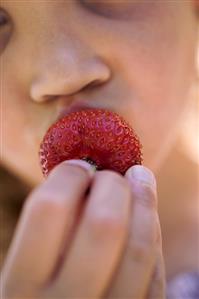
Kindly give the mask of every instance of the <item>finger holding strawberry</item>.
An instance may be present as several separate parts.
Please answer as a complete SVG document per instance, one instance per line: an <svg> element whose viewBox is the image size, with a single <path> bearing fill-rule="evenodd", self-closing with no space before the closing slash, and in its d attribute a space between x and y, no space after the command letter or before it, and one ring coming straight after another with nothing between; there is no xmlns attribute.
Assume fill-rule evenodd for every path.
<svg viewBox="0 0 199 299"><path fill-rule="evenodd" d="M125 248L118 269L115 274L112 287L108 290L106 298L125 298L148 299L161 299L165 298L165 272L162 248L162 242L160 225L157 207L157 200L156 181L152 172L147 168L143 166L133 166L127 171L125 175L131 187L132 211L130 219L128 236Z"/></svg>

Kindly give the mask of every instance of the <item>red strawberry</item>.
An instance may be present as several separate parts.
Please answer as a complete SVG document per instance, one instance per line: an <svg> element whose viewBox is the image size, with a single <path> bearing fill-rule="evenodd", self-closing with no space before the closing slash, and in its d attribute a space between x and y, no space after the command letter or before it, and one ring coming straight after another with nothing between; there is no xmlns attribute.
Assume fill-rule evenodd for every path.
<svg viewBox="0 0 199 299"><path fill-rule="evenodd" d="M115 113L101 109L89 109L71 113L59 120L49 128L41 144L39 152L43 175L47 176L54 166L65 160L72 159L84 159L95 165L98 170L106 169L110 169L123 174L131 166L137 164L141 164L142 160L141 145L134 131L125 120Z"/></svg>

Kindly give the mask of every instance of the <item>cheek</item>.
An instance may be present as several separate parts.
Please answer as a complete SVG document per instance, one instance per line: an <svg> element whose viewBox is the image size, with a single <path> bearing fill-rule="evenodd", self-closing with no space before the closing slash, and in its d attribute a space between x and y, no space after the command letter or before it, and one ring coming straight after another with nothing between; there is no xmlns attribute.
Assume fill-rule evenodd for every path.
<svg viewBox="0 0 199 299"><path fill-rule="evenodd" d="M124 108L125 113L128 117L129 121L133 120L136 125L137 132L142 140L145 162L148 166L154 169L168 152L172 145L177 135L178 126L186 106L191 85L193 81L195 65L196 33L193 17L187 13L182 9L182 15L171 11L172 13L166 17L163 13L152 21L150 25L129 29L124 30L120 35L120 41L116 42L119 46L115 52L120 63L117 65L121 72L124 81L130 84L132 91L132 98ZM184 13L184 23L181 21Z"/></svg>
<svg viewBox="0 0 199 299"><path fill-rule="evenodd" d="M32 185L36 184L42 180L41 172L39 164L38 153L38 146L39 138L37 135L37 131L32 127L33 121L31 121L30 105L28 100L22 94L17 88L14 88L15 84L10 79L8 85L2 84L7 87L2 89L2 112L3 110L2 119L3 124L2 129L3 148L2 153L2 162L12 171L18 175L24 180L28 183ZM34 124L36 125L38 122L34 118ZM32 115L36 115L33 112Z"/></svg>

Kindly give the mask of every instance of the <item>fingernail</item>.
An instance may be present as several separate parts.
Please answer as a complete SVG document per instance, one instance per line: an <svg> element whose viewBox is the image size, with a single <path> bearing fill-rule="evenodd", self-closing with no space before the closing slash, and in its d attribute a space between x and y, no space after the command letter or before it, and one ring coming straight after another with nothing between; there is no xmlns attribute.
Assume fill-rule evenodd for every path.
<svg viewBox="0 0 199 299"><path fill-rule="evenodd" d="M130 180L136 180L142 183L150 185L152 188L156 189L156 180L152 171L145 167L140 165L137 165L133 166L127 170L126 175Z"/></svg>
<svg viewBox="0 0 199 299"><path fill-rule="evenodd" d="M79 159L80 160L76 159L70 159L72 160L67 160L63 162L64 164L71 165L76 165L83 168L84 169L89 172L90 176L93 177L93 175L95 172L95 167L89 163L83 160Z"/></svg>

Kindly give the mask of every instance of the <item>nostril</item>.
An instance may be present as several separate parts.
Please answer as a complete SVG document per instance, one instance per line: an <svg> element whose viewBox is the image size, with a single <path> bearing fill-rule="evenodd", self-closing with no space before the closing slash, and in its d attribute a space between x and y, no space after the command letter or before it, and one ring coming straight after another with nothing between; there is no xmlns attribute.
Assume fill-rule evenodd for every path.
<svg viewBox="0 0 199 299"><path fill-rule="evenodd" d="M100 80L93 80L93 81L84 86L81 90L78 91L82 91L91 89L96 86L102 85L104 83ZM61 97L59 96L61 95L44 95L43 97L43 101L53 101ZM75 93L68 94L68 97L70 94L70 96L75 94L78 92L73 92Z"/></svg>
<svg viewBox="0 0 199 299"><path fill-rule="evenodd" d="M58 98L60 96L56 95L44 95L43 97L43 101L50 101L48 100L52 101Z"/></svg>
<svg viewBox="0 0 199 299"><path fill-rule="evenodd" d="M93 81L84 86L81 90L82 91L89 89L93 89L92 88L100 85L104 83L100 80L93 80Z"/></svg>

